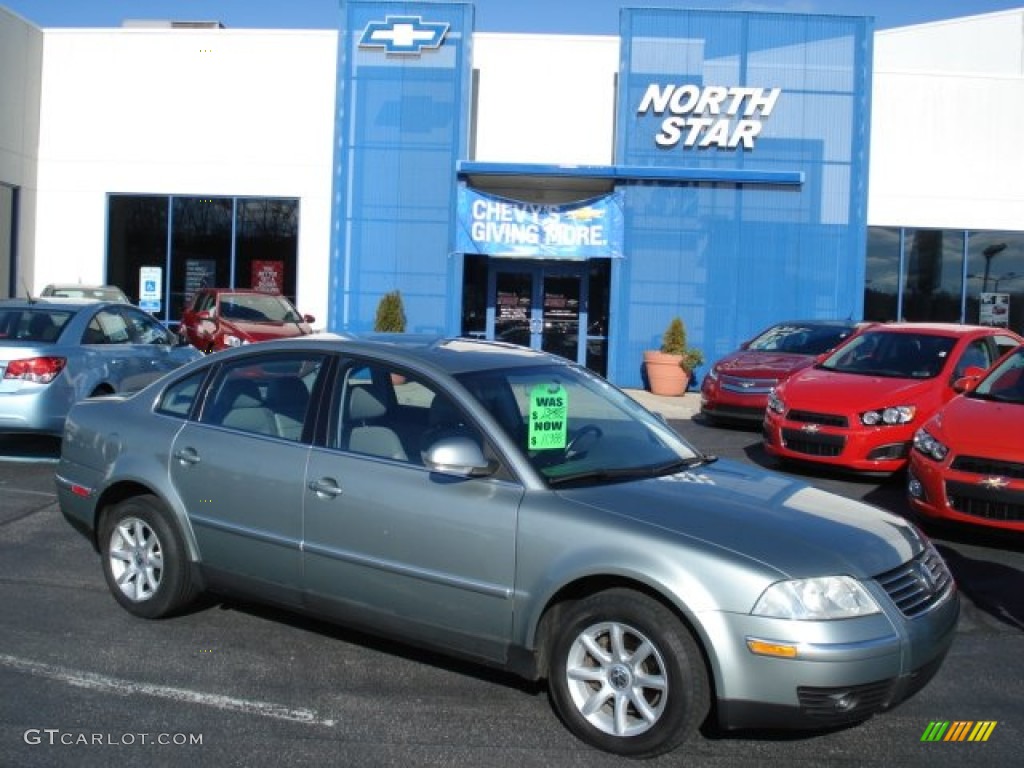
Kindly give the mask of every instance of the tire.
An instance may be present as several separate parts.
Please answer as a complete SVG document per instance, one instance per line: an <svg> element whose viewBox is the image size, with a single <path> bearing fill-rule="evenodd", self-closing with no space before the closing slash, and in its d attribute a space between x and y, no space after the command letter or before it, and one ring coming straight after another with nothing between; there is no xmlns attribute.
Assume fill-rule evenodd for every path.
<svg viewBox="0 0 1024 768"><path fill-rule="evenodd" d="M554 631L551 648L549 691L554 707L570 731L594 747L627 757L646 758L669 752L697 733L709 710L710 698L707 670L700 650L690 632L668 608L644 595L627 589L613 589L587 597L569 608Z"/></svg>
<svg viewBox="0 0 1024 768"><path fill-rule="evenodd" d="M165 617L185 609L194 599L197 591L181 536L162 504L154 496L139 496L122 501L102 514L99 536L104 575L109 589L119 604L133 615L152 619Z"/></svg>

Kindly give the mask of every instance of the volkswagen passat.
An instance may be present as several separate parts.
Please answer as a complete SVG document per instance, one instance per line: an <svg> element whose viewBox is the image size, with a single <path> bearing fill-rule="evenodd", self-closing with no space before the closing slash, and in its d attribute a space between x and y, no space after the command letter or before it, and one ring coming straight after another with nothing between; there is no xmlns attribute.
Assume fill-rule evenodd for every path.
<svg viewBox="0 0 1024 768"><path fill-rule="evenodd" d="M861 721L917 692L939 668L953 637L960 602L950 573L931 543L903 519L760 468L703 454L620 390L565 359L508 344L398 336L398 341L320 335L229 350L182 369L133 397L85 401L70 413L56 479L63 515L98 550L107 584L118 603L136 616L161 617L185 608L199 591L248 596L546 680L553 704L571 730L593 746L625 755L651 757L690 739L711 711L725 728L767 726L828 728Z"/></svg>
<svg viewBox="0 0 1024 768"><path fill-rule="evenodd" d="M0 301L0 433L30 432L55 435L61 434L68 410L75 401L94 395L138 390L173 369L200 356L197 351L186 345L151 316L137 308L123 303L99 302L87 299L55 299Z"/></svg>
<svg viewBox="0 0 1024 768"><path fill-rule="evenodd" d="M905 323L873 326L858 333L817 364L790 377L771 394L764 417L763 434L766 453L779 459L813 463L862 472L891 474L905 469L914 433L937 409L958 394L956 383L971 370L980 374L1004 353L1024 341L1019 335L1005 329L951 324Z"/></svg>
<svg viewBox="0 0 1024 768"><path fill-rule="evenodd" d="M952 400L916 432L909 470L909 498L914 510L931 519L1024 532L1024 346L1002 359L976 386L970 386L965 394Z"/></svg>

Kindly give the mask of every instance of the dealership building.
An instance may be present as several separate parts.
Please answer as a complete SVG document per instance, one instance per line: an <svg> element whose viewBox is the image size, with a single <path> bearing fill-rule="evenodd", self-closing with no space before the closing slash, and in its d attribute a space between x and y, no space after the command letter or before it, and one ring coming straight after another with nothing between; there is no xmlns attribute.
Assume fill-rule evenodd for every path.
<svg viewBox="0 0 1024 768"><path fill-rule="evenodd" d="M616 37L476 32L473 3L342 0L334 30L234 30L213 22L137 22L111 29L41 28L0 6L0 297L37 293L50 282L115 283L156 316L172 322L200 285L279 289L327 330L370 331L381 294L401 290L410 331L495 338L547 349L587 365L623 387L642 385L641 359L676 315L709 363L774 321L817 318L983 322L1024 331L1024 155L1017 146L1024 119L1024 8L879 31L869 17L622 7Z"/></svg>

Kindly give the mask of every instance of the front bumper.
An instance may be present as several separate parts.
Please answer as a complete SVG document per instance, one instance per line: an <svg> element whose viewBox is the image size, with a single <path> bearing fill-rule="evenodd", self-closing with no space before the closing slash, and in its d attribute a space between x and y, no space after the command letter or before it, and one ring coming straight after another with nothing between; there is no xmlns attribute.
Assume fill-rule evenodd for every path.
<svg viewBox="0 0 1024 768"><path fill-rule="evenodd" d="M905 425L882 427L840 426L793 420L766 409L762 429L763 443L766 453L777 458L834 466L861 472L892 473L901 471L907 466L914 430L914 425Z"/></svg>
<svg viewBox="0 0 1024 768"><path fill-rule="evenodd" d="M969 463L974 471L952 468L958 457L951 455L942 463L931 461L915 453L911 457L908 476L908 499L913 510L928 518L1024 533L1024 479L1004 472L1007 462L994 460Z"/></svg>
<svg viewBox="0 0 1024 768"><path fill-rule="evenodd" d="M734 614L718 614L718 623L704 623L711 628L719 726L727 730L763 728L824 729L860 722L894 706L918 692L937 673L953 641L961 604L954 584L926 612L909 619L897 609L877 583L871 583L885 613L854 619L826 622L786 621ZM754 655L746 646L746 639L753 637L798 644L800 651L796 659Z"/></svg>

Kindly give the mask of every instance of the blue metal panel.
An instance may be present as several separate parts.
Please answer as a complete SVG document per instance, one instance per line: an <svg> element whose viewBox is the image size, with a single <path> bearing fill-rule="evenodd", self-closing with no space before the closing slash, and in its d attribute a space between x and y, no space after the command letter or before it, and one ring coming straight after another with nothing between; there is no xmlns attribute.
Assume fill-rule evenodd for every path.
<svg viewBox="0 0 1024 768"><path fill-rule="evenodd" d="M377 301L384 292L396 289L402 291L410 331L427 330L451 331L459 294L447 290L454 217L456 162L467 153L473 7L466 3L406 3L343 1L339 39L328 329L365 331L372 327Z"/></svg>
<svg viewBox="0 0 1024 768"><path fill-rule="evenodd" d="M690 343L702 349L709 364L770 323L789 318L862 317L863 303L872 23L871 18L745 12L627 9L621 14L621 56L617 116L616 167L679 168L673 181L624 181L626 258L615 274L615 345L608 376L621 385L639 386L642 350L657 346L668 321L677 314L686 322ZM801 177L802 185L763 183L773 175ZM704 179L698 174L710 171L721 175ZM743 173L762 184L743 181Z"/></svg>

